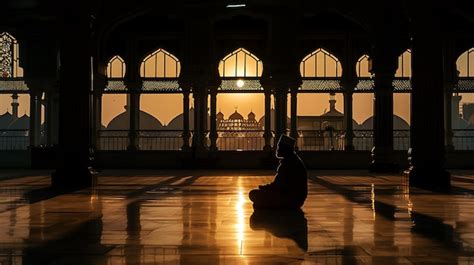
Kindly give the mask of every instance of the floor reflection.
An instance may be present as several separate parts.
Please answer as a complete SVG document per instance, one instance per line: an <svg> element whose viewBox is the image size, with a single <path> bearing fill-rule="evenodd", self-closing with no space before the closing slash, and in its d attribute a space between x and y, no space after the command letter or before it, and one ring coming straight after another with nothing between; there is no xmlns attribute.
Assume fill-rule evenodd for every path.
<svg viewBox="0 0 474 265"><path fill-rule="evenodd" d="M459 188L450 193L434 193L417 189L409 189L403 176L352 176L342 175L313 177L309 184L309 196L301 211L254 211L247 195L249 190L261 184L270 182L273 176L205 175L193 176L188 174L138 175L132 173L128 176L101 176L95 188L66 193L52 193L48 191L49 179L42 177L24 177L0 180L0 264L16 265L71 264L107 265L190 264L366 264L474 264L474 201L469 190L474 190L474 173L453 177L453 186Z"/></svg>
<svg viewBox="0 0 474 265"><path fill-rule="evenodd" d="M301 250L306 251L308 250L308 233L307 220L302 210L283 211L258 209L254 211L254 212L250 218L250 227L254 230L264 230L272 234L273 236L281 238L287 238L293 240Z"/></svg>

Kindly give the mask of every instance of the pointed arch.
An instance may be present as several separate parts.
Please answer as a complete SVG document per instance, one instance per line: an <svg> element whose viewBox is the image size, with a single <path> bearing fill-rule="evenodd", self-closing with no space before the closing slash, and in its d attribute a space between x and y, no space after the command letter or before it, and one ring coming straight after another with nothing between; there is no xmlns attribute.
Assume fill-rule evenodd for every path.
<svg viewBox="0 0 474 265"><path fill-rule="evenodd" d="M303 78L315 78L338 77L342 77L342 66L338 58L324 49L320 48L311 53L304 57L300 64L300 73Z"/></svg>
<svg viewBox="0 0 474 265"><path fill-rule="evenodd" d="M107 77L110 78L123 78L125 77L126 69L126 64L122 57L118 55L116 55L109 60L107 68Z"/></svg>
<svg viewBox="0 0 474 265"><path fill-rule="evenodd" d="M408 49L398 57L398 68L395 74L396 79L397 78L411 78L412 74L411 63L411 57L412 57L410 48Z"/></svg>
<svg viewBox="0 0 474 265"><path fill-rule="evenodd" d="M370 57L366 54L363 54L358 60L356 66L356 73L359 78L364 78L371 77L372 75L370 72L370 66L369 61Z"/></svg>
<svg viewBox="0 0 474 265"><path fill-rule="evenodd" d="M142 61L140 69L140 74L142 78L178 78L180 74L181 70L181 64L178 58L172 54L163 49L159 49L149 55Z"/></svg>
<svg viewBox="0 0 474 265"><path fill-rule="evenodd" d="M474 78L474 47L473 47L461 54L458 58L456 62L458 74L459 74L459 77L470 78Z"/></svg>
<svg viewBox="0 0 474 265"><path fill-rule="evenodd" d="M229 54L220 61L218 69L221 77L247 77L252 78L257 77L261 77L263 70L263 62L256 56L243 48L240 48Z"/></svg>
<svg viewBox="0 0 474 265"><path fill-rule="evenodd" d="M6 32L0 33L0 78L14 78L23 77L23 70L20 66L19 61L19 45L17 41L13 36Z"/></svg>

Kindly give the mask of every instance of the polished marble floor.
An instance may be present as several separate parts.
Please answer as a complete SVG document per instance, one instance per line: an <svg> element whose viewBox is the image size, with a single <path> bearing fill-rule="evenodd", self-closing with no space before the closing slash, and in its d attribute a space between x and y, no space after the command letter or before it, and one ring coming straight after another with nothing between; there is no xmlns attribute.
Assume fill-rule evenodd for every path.
<svg viewBox="0 0 474 265"><path fill-rule="evenodd" d="M474 264L474 171L453 172L453 190L449 193L439 194L407 187L405 178L400 175L373 175L359 171L310 171L308 198L301 212L254 212L247 195L252 188L272 180L272 171L108 171L100 175L94 188L65 194L53 194L48 191L49 178L45 172L11 172L0 172L0 265L63 264L138 264L382 264Z"/></svg>

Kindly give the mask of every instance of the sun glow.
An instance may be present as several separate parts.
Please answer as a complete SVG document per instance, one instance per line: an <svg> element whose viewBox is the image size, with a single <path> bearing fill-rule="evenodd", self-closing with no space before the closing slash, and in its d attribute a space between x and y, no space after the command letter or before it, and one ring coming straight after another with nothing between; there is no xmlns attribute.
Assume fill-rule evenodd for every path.
<svg viewBox="0 0 474 265"><path fill-rule="evenodd" d="M244 87L245 83L243 80L239 79L236 83L237 87L241 88Z"/></svg>

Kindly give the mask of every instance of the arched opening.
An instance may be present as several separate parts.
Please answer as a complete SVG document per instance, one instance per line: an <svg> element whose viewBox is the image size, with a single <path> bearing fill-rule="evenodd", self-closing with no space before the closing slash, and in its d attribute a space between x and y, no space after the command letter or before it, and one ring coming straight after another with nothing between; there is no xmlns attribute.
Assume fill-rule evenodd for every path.
<svg viewBox="0 0 474 265"><path fill-rule="evenodd" d="M8 33L4 32L0 34L0 127L0 150L26 150L30 144L30 97L28 88L25 83L23 77L23 70L20 66L19 49L19 45L16 39ZM42 131L39 127L37 131L41 134Z"/></svg>
<svg viewBox="0 0 474 265"><path fill-rule="evenodd" d="M373 146L373 127L371 121L373 120L374 110L374 83L373 76L370 70L370 59L369 55L365 54L358 59L356 66L356 73L359 80L353 96L353 120L354 118L353 127L353 145L355 150L371 150Z"/></svg>
<svg viewBox="0 0 474 265"><path fill-rule="evenodd" d="M411 63L412 57L411 50L409 48L398 57L398 67L393 84L394 88L393 103L393 142L394 150L408 150L410 146L410 130L411 108L411 80L412 74Z"/></svg>
<svg viewBox="0 0 474 265"><path fill-rule="evenodd" d="M259 80L263 71L263 62L255 55L243 48L239 48L226 56L220 61L218 68L221 79L221 85L218 89L216 99L216 128L218 137L215 144L218 150L226 151L241 150L262 150L265 144L264 133L265 107L264 109L265 97L264 92Z"/></svg>
<svg viewBox="0 0 474 265"><path fill-rule="evenodd" d="M181 64L178 58L164 49L158 49L145 57L141 63L140 72L143 84L140 97L140 109L139 150L180 150L183 146L184 115L188 115L190 129L192 130L194 116L189 107L184 111L183 96L190 97L184 94L179 85L178 80L181 70Z"/></svg>
<svg viewBox="0 0 474 265"><path fill-rule="evenodd" d="M107 85L101 97L101 108L100 119L98 124L99 136L97 148L101 150L127 150L129 143L128 135L129 133L129 125L130 113L127 108L128 104L128 92L124 80L126 69L126 64L122 57L116 55L110 59L107 65Z"/></svg>
<svg viewBox="0 0 474 265"><path fill-rule="evenodd" d="M453 135L453 145L456 150L474 150L474 47L462 53L458 58L456 62L458 77L458 82L454 89L451 105L451 116Z"/></svg>
<svg viewBox="0 0 474 265"><path fill-rule="evenodd" d="M298 91L298 95L304 94L304 96L298 97L297 110L297 124L298 146L300 150L309 150L313 151L328 150L344 150L344 127L343 123L344 117L343 91L340 84L342 73L342 65L338 58L326 50L319 48L304 57L300 64L300 71L303 81L301 88Z"/></svg>

